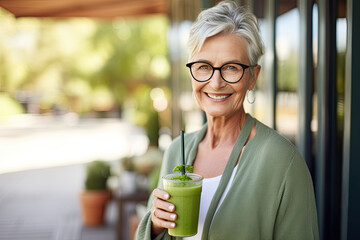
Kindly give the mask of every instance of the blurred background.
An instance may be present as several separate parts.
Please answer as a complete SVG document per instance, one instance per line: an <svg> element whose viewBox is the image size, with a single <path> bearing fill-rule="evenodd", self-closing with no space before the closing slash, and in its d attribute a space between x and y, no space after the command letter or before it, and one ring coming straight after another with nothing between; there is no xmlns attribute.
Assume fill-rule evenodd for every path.
<svg viewBox="0 0 360 240"><path fill-rule="evenodd" d="M0 1L0 239L132 239L134 230L145 210L145 200L156 185L163 152L182 128L189 132L199 129L206 120L194 100L188 70L184 67L187 60L186 44L191 24L202 9L215 5L218 1L206 0L92 1ZM308 165L313 178L317 199L321 239L352 239L359 232L351 225L359 216L352 210L352 202L359 198L357 194L357 167L352 173L349 168L359 156L359 150L354 145L360 134L354 124L360 115L352 94L358 87L355 82L356 74L347 74L359 61L358 57L351 61L347 60L359 50L348 43L359 39L352 12L360 9L355 0L306 1L238 0L239 4L249 6L258 18L267 53L261 59L262 70L256 86L256 100L254 104L245 103L246 110L261 121L280 132L298 146ZM79 195L85 188L85 182L89 175L86 167L95 160L100 160L110 165L111 172L107 180L107 186L112 192L112 198L107 204L104 223L93 228L83 223Z"/></svg>
<svg viewBox="0 0 360 240"><path fill-rule="evenodd" d="M95 20L87 18L52 19L30 18L16 18L10 13L1 8L1 65L0 116L2 144L0 172L4 172L49 165L83 161L96 157L110 160L124 156L144 153L149 145L158 146L160 127L164 128L162 132L169 134L171 119L169 100L170 96L168 80L170 73L170 65L167 55L167 32L169 21L164 15L146 16L139 19L132 18L128 19L120 18L112 20ZM135 131L135 125L139 135L146 137L134 139L135 143L124 139L122 135ZM48 154L54 155L53 161L48 161Z"/></svg>

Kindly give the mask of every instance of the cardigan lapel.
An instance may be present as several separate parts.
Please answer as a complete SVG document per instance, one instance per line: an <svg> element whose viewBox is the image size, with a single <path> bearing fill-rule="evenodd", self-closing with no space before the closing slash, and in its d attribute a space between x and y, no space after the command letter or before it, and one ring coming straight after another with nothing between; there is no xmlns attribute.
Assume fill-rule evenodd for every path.
<svg viewBox="0 0 360 240"><path fill-rule="evenodd" d="M255 120L247 113L246 119L230 155L229 159L226 165L223 173L218 187L214 195L209 207L205 220L203 229L202 240L207 240L211 223L214 215L216 211L217 207L225 189L231 176L242 149L246 142L254 124Z"/></svg>

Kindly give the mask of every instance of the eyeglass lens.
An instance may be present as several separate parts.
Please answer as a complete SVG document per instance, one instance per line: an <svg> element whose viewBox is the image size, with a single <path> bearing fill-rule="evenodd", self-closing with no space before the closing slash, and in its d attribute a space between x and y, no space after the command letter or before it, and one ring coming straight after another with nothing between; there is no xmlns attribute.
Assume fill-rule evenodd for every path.
<svg viewBox="0 0 360 240"><path fill-rule="evenodd" d="M231 63L222 66L220 70L221 71L221 75L223 79L229 82L235 82L239 81L242 77L244 70L242 66L237 64ZM212 76L214 71L214 69L210 64L201 62L197 62L199 63L194 63L191 67L191 71L194 78L198 81L205 81L209 80Z"/></svg>

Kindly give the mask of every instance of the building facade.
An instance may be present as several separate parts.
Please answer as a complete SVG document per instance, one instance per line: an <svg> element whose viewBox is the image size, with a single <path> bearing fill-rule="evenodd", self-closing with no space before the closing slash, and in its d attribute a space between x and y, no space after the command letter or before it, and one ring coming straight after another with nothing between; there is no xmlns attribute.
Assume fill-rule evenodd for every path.
<svg viewBox="0 0 360 240"><path fill-rule="evenodd" d="M236 0L239 4L248 6L258 18L265 46L266 52L261 61L262 69L256 88L256 103L245 106L246 110L290 139L299 149L307 163L313 178L317 203L320 235L322 240L345 240L360 239L360 230L358 226L360 215L360 177L360 132L358 123L360 123L360 98L358 93L360 89L360 47L357 43L360 39L360 1L350 0ZM170 0L171 27L169 37L169 50L173 70L171 80L173 95L173 135L177 135L180 129L184 127L189 130L193 130L195 106L184 108L179 100L191 96L191 88L188 74L184 66L187 60L184 35L201 9L213 6L220 1L206 0L199 1L181 0Z"/></svg>

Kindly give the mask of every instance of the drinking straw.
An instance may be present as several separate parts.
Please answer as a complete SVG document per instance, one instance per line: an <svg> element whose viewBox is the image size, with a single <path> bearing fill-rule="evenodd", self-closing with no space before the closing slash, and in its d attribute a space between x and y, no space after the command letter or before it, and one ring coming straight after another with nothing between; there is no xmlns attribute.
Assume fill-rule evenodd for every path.
<svg viewBox="0 0 360 240"><path fill-rule="evenodd" d="M181 154L183 167L182 170L182 175L185 175L185 161L184 146L184 131L182 130L180 131L181 139Z"/></svg>

